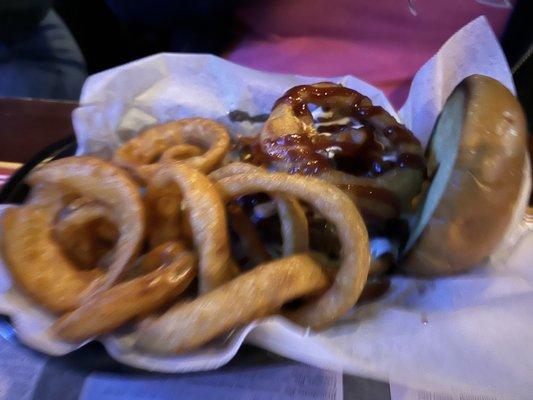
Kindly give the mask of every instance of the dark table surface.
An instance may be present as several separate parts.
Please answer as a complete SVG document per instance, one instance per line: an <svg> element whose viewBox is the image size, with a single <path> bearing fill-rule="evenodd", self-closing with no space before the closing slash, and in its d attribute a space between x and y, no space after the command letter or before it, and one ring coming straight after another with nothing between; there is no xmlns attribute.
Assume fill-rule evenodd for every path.
<svg viewBox="0 0 533 400"><path fill-rule="evenodd" d="M0 98L0 161L21 162L26 162L39 151L51 144L72 134L71 111L78 106L76 102L63 102L46 100L26 99L12 99Z"/></svg>
<svg viewBox="0 0 533 400"><path fill-rule="evenodd" d="M100 344L92 343L71 354L61 357L48 357L35 354L30 350L21 348L12 334L0 326L0 354L33 359L44 364L39 373L27 398L36 399L78 399L84 382L92 373L112 374L117 376L142 378L148 376L154 379L175 380L186 379L188 375L165 375L136 370L119 364L110 358ZM71 113L78 103L30 99L0 99L0 161L26 162L45 147L72 134ZM214 375L237 371L242 372L249 368L261 366L281 367L299 364L251 346L243 346L235 358L227 365L215 371L205 372L200 375ZM388 383L345 375L342 378L344 399L390 399L390 392ZM7 363L6 357L0 357L0 371L3 363ZM8 399L0 393L0 400Z"/></svg>

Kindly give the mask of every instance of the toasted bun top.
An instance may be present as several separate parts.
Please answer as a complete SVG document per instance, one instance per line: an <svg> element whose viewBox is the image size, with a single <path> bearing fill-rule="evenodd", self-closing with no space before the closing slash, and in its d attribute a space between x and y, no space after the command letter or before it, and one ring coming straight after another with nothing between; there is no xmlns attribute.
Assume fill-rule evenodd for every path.
<svg viewBox="0 0 533 400"><path fill-rule="evenodd" d="M412 246L402 266L408 272L427 276L454 274L470 269L490 255L502 239L512 218L515 205L519 197L527 154L527 135L525 117L519 102L508 89L494 79L479 75L472 75L461 82L450 95L436 124L428 150L428 162L429 176L433 178L423 205L419 222L407 247Z"/></svg>

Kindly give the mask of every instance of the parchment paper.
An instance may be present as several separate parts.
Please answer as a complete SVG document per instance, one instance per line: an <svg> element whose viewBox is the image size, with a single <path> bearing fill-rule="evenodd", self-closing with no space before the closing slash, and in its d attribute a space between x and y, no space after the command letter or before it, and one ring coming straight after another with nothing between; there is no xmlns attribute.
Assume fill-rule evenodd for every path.
<svg viewBox="0 0 533 400"><path fill-rule="evenodd" d="M396 382L415 388L446 392L451 390L514 398L527 398L533 389L533 268L533 234L523 217L530 186L529 168L521 202L517 205L515 221L500 251L486 267L465 275L443 279L419 280L403 277L394 277L390 291L377 302L358 307L332 328L318 333L304 330L279 317L258 321L234 333L228 341L220 341L189 355L164 358L151 356L131 350L127 332L100 338L112 356L123 363L147 369L172 372L213 369L229 361L235 354L244 340L285 356L314 365ZM232 122L227 115L234 110L241 110L253 115L268 113L275 99L292 86L326 79L266 73L244 68L210 55L159 54L91 76L84 85L80 107L72 114L79 145L79 154L95 154L106 157L120 144L148 125L184 117L198 116L216 119L229 127L232 134L249 134L257 132L261 125ZM497 40L484 17L475 20L456 33L415 76L407 102L397 115L426 144L435 120L452 89L466 76L476 73L495 77L514 92L511 74ZM52 319L12 288L4 267L0 265L0 313L11 315L21 341L48 354L64 354L78 347L56 341L45 333ZM361 91L392 113L391 105L380 91L357 78L348 76L327 79Z"/></svg>

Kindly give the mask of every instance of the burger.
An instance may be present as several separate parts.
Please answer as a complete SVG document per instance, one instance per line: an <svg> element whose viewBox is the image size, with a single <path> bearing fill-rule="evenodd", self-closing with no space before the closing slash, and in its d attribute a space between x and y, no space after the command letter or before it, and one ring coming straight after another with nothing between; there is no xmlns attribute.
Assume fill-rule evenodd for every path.
<svg viewBox="0 0 533 400"><path fill-rule="evenodd" d="M277 100L259 135L240 139L235 149L241 160L278 171L315 176L335 184L351 197L365 220L371 241L372 262L369 283L400 267L403 272L424 276L446 275L458 273L474 268L493 253L511 226L515 216L524 211L523 201L529 175L524 114L518 101L508 89L491 77L472 75L463 80L453 91L435 125L428 147L425 152L416 136L384 109L357 91L329 82L294 87ZM309 210L311 242L314 248L334 259L338 250L334 229ZM270 220L259 217L257 223L271 224ZM258 198L247 200L258 205ZM275 231L266 227L262 232Z"/></svg>

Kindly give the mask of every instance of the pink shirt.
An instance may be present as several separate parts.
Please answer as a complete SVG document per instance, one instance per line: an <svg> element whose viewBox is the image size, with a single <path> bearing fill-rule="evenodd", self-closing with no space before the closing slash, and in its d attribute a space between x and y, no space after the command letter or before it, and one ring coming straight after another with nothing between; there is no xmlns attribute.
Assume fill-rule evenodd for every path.
<svg viewBox="0 0 533 400"><path fill-rule="evenodd" d="M397 106L404 100L412 76L438 49L454 32L478 16L486 15L498 35L502 33L511 9L492 7L473 0L414 0L416 17L410 12L407 0L267 0L253 1L240 12L240 19L248 31L237 46L226 55L229 60L258 69L274 72L291 73L314 76L336 76L350 74L367 81L381 88Z"/></svg>

